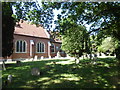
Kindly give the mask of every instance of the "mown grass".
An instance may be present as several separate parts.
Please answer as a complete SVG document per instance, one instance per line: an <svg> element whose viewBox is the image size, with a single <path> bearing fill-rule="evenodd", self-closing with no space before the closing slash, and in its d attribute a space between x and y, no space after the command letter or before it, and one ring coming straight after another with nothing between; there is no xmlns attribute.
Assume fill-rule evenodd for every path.
<svg viewBox="0 0 120 90"><path fill-rule="evenodd" d="M21 65L13 64L7 64L7 70L2 72L2 76L3 88L118 88L120 85L119 71L119 67L115 64L117 63L116 59L112 58L101 58L97 60L97 65L94 65L90 63L92 61L88 60L82 60L81 59L80 64L76 65L74 62L74 61L66 59L65 60L47 60L28 62L22 62ZM41 70L42 74L43 75L37 76L32 76L31 74L31 70L33 67L37 67ZM5 85L4 82L9 74L12 74L13 76L13 81L11 84ZM50 67L49 69L44 66L49 65L50 65ZM55 64L51 63L54 61L57 63Z"/></svg>

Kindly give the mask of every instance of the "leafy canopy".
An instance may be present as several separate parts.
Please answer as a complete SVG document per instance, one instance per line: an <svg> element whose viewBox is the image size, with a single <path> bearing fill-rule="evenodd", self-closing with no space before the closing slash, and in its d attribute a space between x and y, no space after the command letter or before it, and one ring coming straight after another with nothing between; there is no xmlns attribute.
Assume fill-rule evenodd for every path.
<svg viewBox="0 0 120 90"><path fill-rule="evenodd" d="M111 37L109 37L105 38L102 42L102 43L98 48L99 51L102 52L111 51L109 52L114 52L118 44L118 41L117 41Z"/></svg>
<svg viewBox="0 0 120 90"><path fill-rule="evenodd" d="M62 45L62 49L67 53L72 56L79 57L83 54L83 51L84 53L86 48L85 45L86 42L85 42L88 37L88 36L86 28L80 25L78 25L68 18L67 21L71 26L72 27L68 28L67 29L64 33L63 37L62 38L63 40ZM65 23L66 22L62 22L61 24Z"/></svg>
<svg viewBox="0 0 120 90"><path fill-rule="evenodd" d="M90 27L89 34L90 34L93 32L97 33L102 32L103 35L109 35L112 37L114 37L120 41L120 36L119 32L120 28L120 17L119 19L120 13L120 2L53 2L55 3L49 2L42 2L42 7L36 2L23 2L25 3L19 2L15 2L17 3L12 3L10 4L16 8L16 16L13 17L16 17L18 21L21 19L28 20L33 22L36 24L43 24L43 26L50 30L51 29L51 25L53 22L53 15L54 17L53 10L56 9L60 9L62 10L61 14L58 15L58 19L55 23L57 27L55 28L64 34L64 31L71 29L70 27L72 27L71 24L68 23L60 25L62 24L58 23L63 19L65 22L65 18L70 18L70 20L74 21L75 24L77 24L77 26L76 28L80 25L86 24L85 23L90 25L91 23L91 29ZM118 53L116 54L120 56L120 53L118 52L120 49L120 45L117 51ZM8 10L9 12L9 8L6 8L5 14ZM86 41L87 43L87 40ZM86 45L87 47L87 44Z"/></svg>

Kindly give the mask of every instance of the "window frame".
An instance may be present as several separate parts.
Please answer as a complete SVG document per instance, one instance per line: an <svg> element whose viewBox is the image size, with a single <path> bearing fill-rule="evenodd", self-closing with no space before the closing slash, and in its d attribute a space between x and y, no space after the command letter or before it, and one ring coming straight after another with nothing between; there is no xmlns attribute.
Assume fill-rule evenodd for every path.
<svg viewBox="0 0 120 90"><path fill-rule="evenodd" d="M43 42L37 42L36 45L36 53L45 53L45 43ZM38 44L41 43L41 48L43 43L44 46L44 52L39 52L37 51L38 47Z"/></svg>
<svg viewBox="0 0 120 90"><path fill-rule="evenodd" d="M15 43L15 53L27 53L27 42L24 40L16 40ZM19 42L19 46L20 44L20 41L22 41L22 44L23 46L25 41L25 52L23 52L24 47L22 47L22 52L20 52L20 47L21 47L20 45L18 51L17 50L17 42Z"/></svg>

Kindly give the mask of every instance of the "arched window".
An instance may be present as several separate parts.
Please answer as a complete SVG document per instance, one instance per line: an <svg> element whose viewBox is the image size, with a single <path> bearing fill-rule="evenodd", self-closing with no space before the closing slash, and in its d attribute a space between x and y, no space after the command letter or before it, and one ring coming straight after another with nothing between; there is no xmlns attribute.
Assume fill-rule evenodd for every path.
<svg viewBox="0 0 120 90"><path fill-rule="evenodd" d="M44 53L45 51L45 44L41 42L39 42L38 44L37 42L36 48L37 46L36 50L37 48L37 53Z"/></svg>
<svg viewBox="0 0 120 90"><path fill-rule="evenodd" d="M51 52L55 52L55 45L53 44L51 44Z"/></svg>
<svg viewBox="0 0 120 90"><path fill-rule="evenodd" d="M22 40L18 40L17 42L16 40L16 52L21 52L22 53L26 52L26 42Z"/></svg>

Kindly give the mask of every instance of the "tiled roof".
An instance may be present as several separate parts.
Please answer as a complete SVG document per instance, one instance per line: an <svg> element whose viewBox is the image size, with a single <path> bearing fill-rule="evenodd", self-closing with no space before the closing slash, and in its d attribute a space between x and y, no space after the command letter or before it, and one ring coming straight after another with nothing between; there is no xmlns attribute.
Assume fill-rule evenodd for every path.
<svg viewBox="0 0 120 90"><path fill-rule="evenodd" d="M38 26L30 24L26 21L23 21L23 23L19 22L20 26L16 26L15 29L14 34L24 35L31 36L40 37L45 38L49 38L49 35L47 31L42 27L41 26L37 27Z"/></svg>

